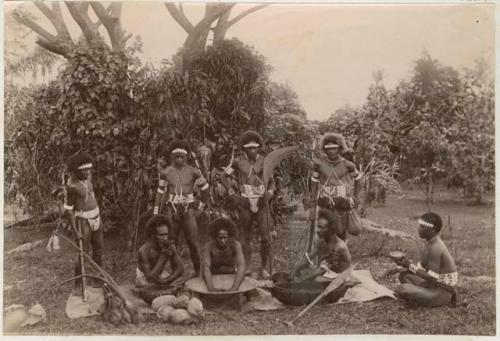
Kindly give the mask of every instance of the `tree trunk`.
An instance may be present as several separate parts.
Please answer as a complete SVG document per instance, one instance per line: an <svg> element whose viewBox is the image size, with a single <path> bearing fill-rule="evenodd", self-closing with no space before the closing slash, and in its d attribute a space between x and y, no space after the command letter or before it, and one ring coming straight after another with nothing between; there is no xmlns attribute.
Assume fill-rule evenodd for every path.
<svg viewBox="0 0 500 341"><path fill-rule="evenodd" d="M428 211L430 212L432 207L433 201L433 194L434 190L433 185L432 170L430 169L428 169L428 182L427 199L427 203Z"/></svg>

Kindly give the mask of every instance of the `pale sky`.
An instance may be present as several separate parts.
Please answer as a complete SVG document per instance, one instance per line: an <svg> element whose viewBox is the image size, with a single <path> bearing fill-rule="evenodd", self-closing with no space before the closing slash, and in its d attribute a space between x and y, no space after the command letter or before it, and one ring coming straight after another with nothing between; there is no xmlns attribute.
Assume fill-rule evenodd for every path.
<svg viewBox="0 0 500 341"><path fill-rule="evenodd" d="M235 37L252 46L265 57L274 68L271 78L275 81L288 84L297 92L300 101L310 119L326 119L335 110L347 104L355 106L363 103L373 80L372 73L377 70L383 70L385 76L384 84L391 89L401 80L409 77L414 61L422 56L424 50L444 64L459 69L464 66L472 66L475 59L482 56L493 62L494 54L494 5L332 5L302 5L274 4L244 18L228 31L227 38ZM165 58L169 59L182 45L186 34L170 16L161 2L126 2L123 7L122 22L126 30L143 38L143 60L156 62ZM184 4L185 11L194 22L201 17L204 5ZM233 11L234 15L249 6L239 3ZM15 4L6 3L5 8L7 13Z"/></svg>

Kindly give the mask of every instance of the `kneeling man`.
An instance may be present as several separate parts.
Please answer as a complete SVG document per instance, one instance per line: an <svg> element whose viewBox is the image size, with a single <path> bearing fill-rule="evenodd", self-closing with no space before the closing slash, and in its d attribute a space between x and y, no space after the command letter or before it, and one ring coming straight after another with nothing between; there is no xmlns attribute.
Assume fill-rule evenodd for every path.
<svg viewBox="0 0 500 341"><path fill-rule="evenodd" d="M224 218L220 218L215 220L208 225L208 229L211 239L205 245L203 250L201 262L202 264L202 277L206 284L209 291L222 291L222 289L214 288L212 279L212 275L217 274L235 274L234 281L231 287L228 291L237 291L243 280L246 268L246 264L241 245L238 241L234 239L236 228L233 222Z"/></svg>

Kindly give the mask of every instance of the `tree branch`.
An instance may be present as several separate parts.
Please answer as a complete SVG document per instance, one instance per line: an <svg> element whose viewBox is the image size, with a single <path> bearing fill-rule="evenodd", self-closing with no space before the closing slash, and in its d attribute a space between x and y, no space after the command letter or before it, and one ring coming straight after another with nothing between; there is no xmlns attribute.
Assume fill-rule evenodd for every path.
<svg viewBox="0 0 500 341"><path fill-rule="evenodd" d="M205 16L200 22L197 26L201 24L205 24L209 23L210 24L218 18L227 11L229 11L236 5L234 4L226 4L222 3L218 4L211 3L207 3L206 6Z"/></svg>
<svg viewBox="0 0 500 341"><path fill-rule="evenodd" d="M177 23L189 34L193 31L194 27L193 25L186 16L185 17L184 11L180 11L176 6L175 4L171 3L165 3L165 5L170 14Z"/></svg>
<svg viewBox="0 0 500 341"><path fill-rule="evenodd" d="M60 3L58 2L54 2L52 3L52 7L53 19L49 18L54 26L56 30L59 37L65 41L66 41L72 45L73 41L63 18L61 10ZM36 1L35 4L37 3Z"/></svg>
<svg viewBox="0 0 500 341"><path fill-rule="evenodd" d="M61 45L52 43L39 37L36 41L36 45L37 44L41 47L53 53L66 57L68 53L68 49L67 49L62 46Z"/></svg>
<svg viewBox="0 0 500 341"><path fill-rule="evenodd" d="M100 2L91 2L90 4L98 17L105 27L108 33L113 49L122 49L125 45L125 37L123 29L122 29L119 17L121 14L121 9L122 3L118 2L113 2L110 7L108 12Z"/></svg>
<svg viewBox="0 0 500 341"><path fill-rule="evenodd" d="M18 12L19 11L14 11L13 14L14 18L20 23L30 28L31 29L40 36L47 41L51 43L57 43L58 41L57 36L53 35L36 23L24 15Z"/></svg>
<svg viewBox="0 0 500 341"><path fill-rule="evenodd" d="M232 26L233 25L240 20L246 16L252 13L268 6L270 5L268 4L261 4L263 5L258 5L248 9L236 16L228 22L228 27Z"/></svg>
<svg viewBox="0 0 500 341"><path fill-rule="evenodd" d="M88 8L88 4L83 6L78 2L66 1L65 3L71 15L75 21L79 26L87 42L97 41L102 40L97 30L94 25L91 21L86 10Z"/></svg>

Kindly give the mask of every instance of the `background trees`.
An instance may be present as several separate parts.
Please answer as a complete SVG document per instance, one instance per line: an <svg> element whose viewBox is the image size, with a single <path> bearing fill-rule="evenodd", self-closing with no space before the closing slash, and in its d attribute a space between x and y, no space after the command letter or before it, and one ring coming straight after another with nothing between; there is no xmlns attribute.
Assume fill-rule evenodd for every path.
<svg viewBox="0 0 500 341"><path fill-rule="evenodd" d="M115 226L131 226L139 212L145 212L152 201L156 178L156 164L170 140L179 135L187 137L193 145L207 153L197 156L204 171L227 165L235 148L236 137L248 127L261 132L266 139L268 150L282 146L299 144L300 148L294 157L283 162L277 174L283 186L298 194L306 192L309 177L310 161L320 134L328 130L340 131L354 150L354 161L366 174L367 203L381 193L399 192L399 181L408 180L420 186L426 194L430 206L435 182L445 180L449 186L460 188L463 194L480 202L485 192L494 188L494 171L493 84L491 68L480 60L474 68L458 71L443 65L426 54L416 61L411 75L392 89L385 88L383 72L377 71L364 104L358 107L346 107L336 111L324 122L309 121L296 93L287 85L273 83L270 79L272 67L260 53L237 39L225 40L228 29L246 16L266 6L253 6L235 15L235 4L206 4L203 17L196 24L189 20L181 5L165 4L166 12L186 31L187 37L173 63L155 67L141 62L137 55L141 47L140 40L131 40L121 24L122 3L48 3L33 4L53 27L44 29L35 17L20 8L9 18L22 34L29 34L28 28L37 34L39 49L26 52L21 41L12 41L6 56L6 80L27 72L47 73L56 65L60 65L58 74L47 84L33 83L30 88L6 82L5 122L6 152L6 186L8 196L22 195L29 210L34 214L46 208L48 202L58 200L50 194L62 184L63 161L71 154L84 147L97 156L96 190L103 208ZM67 25L70 20L77 26L79 36L71 35ZM18 51L27 56L19 60Z"/></svg>

